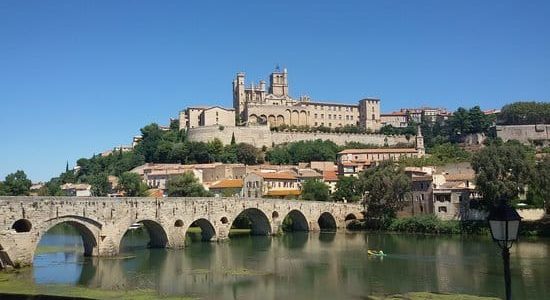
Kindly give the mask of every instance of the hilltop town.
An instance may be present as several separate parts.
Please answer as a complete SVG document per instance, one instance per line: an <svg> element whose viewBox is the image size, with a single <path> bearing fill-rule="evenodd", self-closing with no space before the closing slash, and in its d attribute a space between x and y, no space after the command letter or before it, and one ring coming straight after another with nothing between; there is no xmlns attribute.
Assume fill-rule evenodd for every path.
<svg viewBox="0 0 550 300"><path fill-rule="evenodd" d="M396 176L404 176L407 183L404 194L394 195L401 203L396 211L399 216L433 214L441 219L482 219L487 215L481 208L483 198L476 186L476 172L472 166L473 156L493 140L516 140L534 147L539 151L539 159L547 153L550 129L545 115L528 124L515 122L497 125L497 116L510 117L510 111L526 105L519 103L496 109L482 111L478 106L469 109L459 108L454 114L443 108L404 108L388 113L381 113L381 98L362 98L355 104L319 101L303 96L295 99L291 96L287 69L277 69L269 75L269 86L263 81L246 85L244 72L237 73L233 83L233 107L211 106L186 108L166 126L151 124L141 129L142 134L133 138L132 145L115 147L89 159L80 159L76 166L45 184L39 183L29 187L28 193L42 195L103 196L121 197L126 196L200 196L295 199L367 203L370 194L364 189L366 174L378 168L388 168ZM520 202L534 201L526 193L521 193ZM534 104L546 108L548 104Z"/></svg>

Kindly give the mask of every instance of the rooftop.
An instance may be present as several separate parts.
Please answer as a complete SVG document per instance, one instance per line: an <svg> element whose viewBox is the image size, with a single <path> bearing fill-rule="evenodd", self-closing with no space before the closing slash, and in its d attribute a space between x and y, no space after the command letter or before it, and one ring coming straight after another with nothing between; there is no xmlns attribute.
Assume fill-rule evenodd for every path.
<svg viewBox="0 0 550 300"><path fill-rule="evenodd" d="M295 175L289 172L283 172L285 171L281 172L252 172L255 174L265 179L273 179L292 180L296 180L297 178Z"/></svg>
<svg viewBox="0 0 550 300"><path fill-rule="evenodd" d="M243 186L243 179L223 179L213 183L210 187L210 189L214 189L231 188L242 188Z"/></svg>

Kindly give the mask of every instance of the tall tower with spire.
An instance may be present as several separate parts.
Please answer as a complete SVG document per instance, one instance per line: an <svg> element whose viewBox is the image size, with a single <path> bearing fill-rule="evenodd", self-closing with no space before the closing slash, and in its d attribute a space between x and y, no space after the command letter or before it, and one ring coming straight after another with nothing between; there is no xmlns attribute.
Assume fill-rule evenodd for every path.
<svg viewBox="0 0 550 300"><path fill-rule="evenodd" d="M424 140L422 134L420 125L419 124L417 128L416 143L416 148L419 157L423 157L425 154Z"/></svg>

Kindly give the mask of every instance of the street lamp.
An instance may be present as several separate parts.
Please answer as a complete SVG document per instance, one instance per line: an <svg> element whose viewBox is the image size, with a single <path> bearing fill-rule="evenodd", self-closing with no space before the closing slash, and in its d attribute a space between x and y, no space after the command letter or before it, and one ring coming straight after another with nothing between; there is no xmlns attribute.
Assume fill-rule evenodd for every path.
<svg viewBox="0 0 550 300"><path fill-rule="evenodd" d="M492 237L502 250L502 254L504 265L504 270L506 294L506 299L511 300L511 283L509 259L510 255L509 250L512 246L513 242L517 241L521 218L517 212L503 201L500 205L491 211L488 217Z"/></svg>

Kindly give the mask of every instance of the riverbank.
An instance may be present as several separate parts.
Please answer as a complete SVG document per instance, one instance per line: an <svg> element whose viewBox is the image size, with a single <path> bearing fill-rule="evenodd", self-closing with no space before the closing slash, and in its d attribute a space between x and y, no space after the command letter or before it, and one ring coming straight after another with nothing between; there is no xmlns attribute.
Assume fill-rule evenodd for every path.
<svg viewBox="0 0 550 300"><path fill-rule="evenodd" d="M84 287L82 286L60 285L37 285L32 283L32 279L26 278L24 274L25 269L8 272L4 271L0 271L0 299L94 299L150 300L156 299L171 300L177 299L182 300L198 299L199 298L160 295L155 291L151 289L123 290L108 290Z"/></svg>
<svg viewBox="0 0 550 300"><path fill-rule="evenodd" d="M363 230L372 231L381 231L407 233L432 234L462 234L485 235L489 235L490 232L487 221L471 221L443 220L439 219L434 215L422 215L413 217L397 218L385 224L376 221L358 220L352 221L348 226L349 230L359 231ZM525 221L521 222L520 231L520 236L533 237L550 237L550 220L547 218L537 221Z"/></svg>
<svg viewBox="0 0 550 300"><path fill-rule="evenodd" d="M30 284L19 278L20 272L0 272L0 299L13 300L25 299L26 300L56 300L75 299L79 300L94 299L115 299L150 300L154 299L173 300L177 299L182 300L201 299L181 296L168 296L160 295L153 290L146 289L130 290L105 290L78 286L58 285L40 285ZM375 300L396 300L400 299L417 300L498 300L498 298L482 297L460 294L446 294L427 292L413 292L411 293L400 294L385 296L367 296L366 299Z"/></svg>

